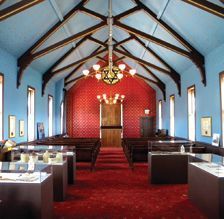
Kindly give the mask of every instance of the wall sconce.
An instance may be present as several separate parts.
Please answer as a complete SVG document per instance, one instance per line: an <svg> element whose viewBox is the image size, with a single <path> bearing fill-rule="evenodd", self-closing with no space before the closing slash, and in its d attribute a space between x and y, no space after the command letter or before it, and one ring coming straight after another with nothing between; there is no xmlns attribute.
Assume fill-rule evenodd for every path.
<svg viewBox="0 0 224 219"><path fill-rule="evenodd" d="M149 115L150 111L149 109L145 109L144 111L145 115Z"/></svg>

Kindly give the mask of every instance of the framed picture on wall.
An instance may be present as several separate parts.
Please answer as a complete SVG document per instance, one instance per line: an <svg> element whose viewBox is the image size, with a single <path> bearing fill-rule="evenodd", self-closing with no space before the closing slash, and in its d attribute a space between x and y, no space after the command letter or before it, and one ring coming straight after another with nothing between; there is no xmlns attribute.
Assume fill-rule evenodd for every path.
<svg viewBox="0 0 224 219"><path fill-rule="evenodd" d="M8 123L9 131L9 138L14 138L16 135L16 116L12 115L9 115L9 125Z"/></svg>
<svg viewBox="0 0 224 219"><path fill-rule="evenodd" d="M202 117L201 120L201 134L202 136L211 137L212 135L212 118L210 117Z"/></svg>
<svg viewBox="0 0 224 219"><path fill-rule="evenodd" d="M219 146L220 140L220 134L214 133L213 136L212 141L212 145L217 146Z"/></svg>
<svg viewBox="0 0 224 219"><path fill-rule="evenodd" d="M24 128L25 125L24 120L19 120L19 135L20 137L24 136L25 126Z"/></svg>
<svg viewBox="0 0 224 219"><path fill-rule="evenodd" d="M41 139L45 138L44 123L40 122L38 122L37 125L37 139Z"/></svg>

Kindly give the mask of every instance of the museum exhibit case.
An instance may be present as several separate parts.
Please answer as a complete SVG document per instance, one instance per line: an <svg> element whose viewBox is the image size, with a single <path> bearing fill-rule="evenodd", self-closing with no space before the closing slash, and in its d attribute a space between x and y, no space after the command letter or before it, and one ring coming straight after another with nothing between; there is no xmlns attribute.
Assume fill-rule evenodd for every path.
<svg viewBox="0 0 224 219"><path fill-rule="evenodd" d="M54 150L56 151L41 150L43 149L42 145L41 147L37 146L29 147L31 146L24 146L28 148L22 148L22 150L20 145L18 150L17 146L13 149L11 153L11 159L13 162L17 162L19 164L33 164L46 164L51 166L52 168L53 182L53 193L54 201L64 201L66 197L66 193L68 181L68 167L67 156L63 156L63 153L59 151ZM60 146L55 146L59 148L60 150Z"/></svg>
<svg viewBox="0 0 224 219"><path fill-rule="evenodd" d="M43 160L44 163L54 163L62 159L62 157L66 159L67 161L67 165L68 169L67 170L68 184L74 184L76 176L76 154L74 150L67 146L62 146L42 145L34 145L36 146L30 145L21 145L13 148L11 152L11 160L24 160L22 161L28 162L28 156L32 154L37 155L39 161ZM35 156L34 159L36 159Z"/></svg>
<svg viewBox="0 0 224 219"><path fill-rule="evenodd" d="M224 218L224 175L223 156L222 158L222 162L195 162L189 163L188 177L189 191L189 199L195 204L210 218Z"/></svg>
<svg viewBox="0 0 224 219"><path fill-rule="evenodd" d="M149 182L153 184L178 184L187 183L188 177L188 157L192 149L192 142L188 141L183 141L175 140L173 141L158 141L150 142L148 146L149 146L148 159L148 164Z"/></svg>
<svg viewBox="0 0 224 219"><path fill-rule="evenodd" d="M33 164L13 162L0 162L0 217L3 219L10 218L19 219L26 218L43 219L52 218L53 206L53 182L52 167L48 165L44 164Z"/></svg>

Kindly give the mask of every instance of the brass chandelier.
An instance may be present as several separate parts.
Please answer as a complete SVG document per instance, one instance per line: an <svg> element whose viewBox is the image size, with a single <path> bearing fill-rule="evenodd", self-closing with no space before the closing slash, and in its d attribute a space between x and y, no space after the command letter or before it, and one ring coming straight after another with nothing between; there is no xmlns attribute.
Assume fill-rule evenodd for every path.
<svg viewBox="0 0 224 219"><path fill-rule="evenodd" d="M124 64L119 64L118 66L114 65L113 64L113 39L112 41L113 35L113 28L112 5L112 0L109 0L109 4L108 9L109 13L108 18L108 24L109 30L108 35L109 33L108 42L108 66L104 67L102 67L98 64L95 64L92 66L94 71L95 76L97 80L101 80L107 84L112 85L117 83L125 76L123 75L128 73L132 76L134 76L136 73L136 69L131 69L127 72L126 70L125 72L126 65ZM84 75L87 76L91 74L89 70L86 69L82 71Z"/></svg>

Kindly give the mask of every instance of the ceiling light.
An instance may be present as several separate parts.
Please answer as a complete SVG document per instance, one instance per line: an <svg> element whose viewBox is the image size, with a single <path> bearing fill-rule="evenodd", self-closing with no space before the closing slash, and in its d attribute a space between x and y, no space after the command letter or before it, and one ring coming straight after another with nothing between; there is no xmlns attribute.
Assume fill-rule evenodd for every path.
<svg viewBox="0 0 224 219"><path fill-rule="evenodd" d="M133 77L136 73L136 69L130 69L129 72Z"/></svg>
<svg viewBox="0 0 224 219"><path fill-rule="evenodd" d="M124 64L119 64L118 67L122 72L126 67L126 65Z"/></svg>
<svg viewBox="0 0 224 219"><path fill-rule="evenodd" d="M89 70L86 70L86 69L82 71L85 76L88 76L89 74Z"/></svg>
<svg viewBox="0 0 224 219"><path fill-rule="evenodd" d="M93 67L94 70L97 71L100 69L100 65L98 64L94 64Z"/></svg>

